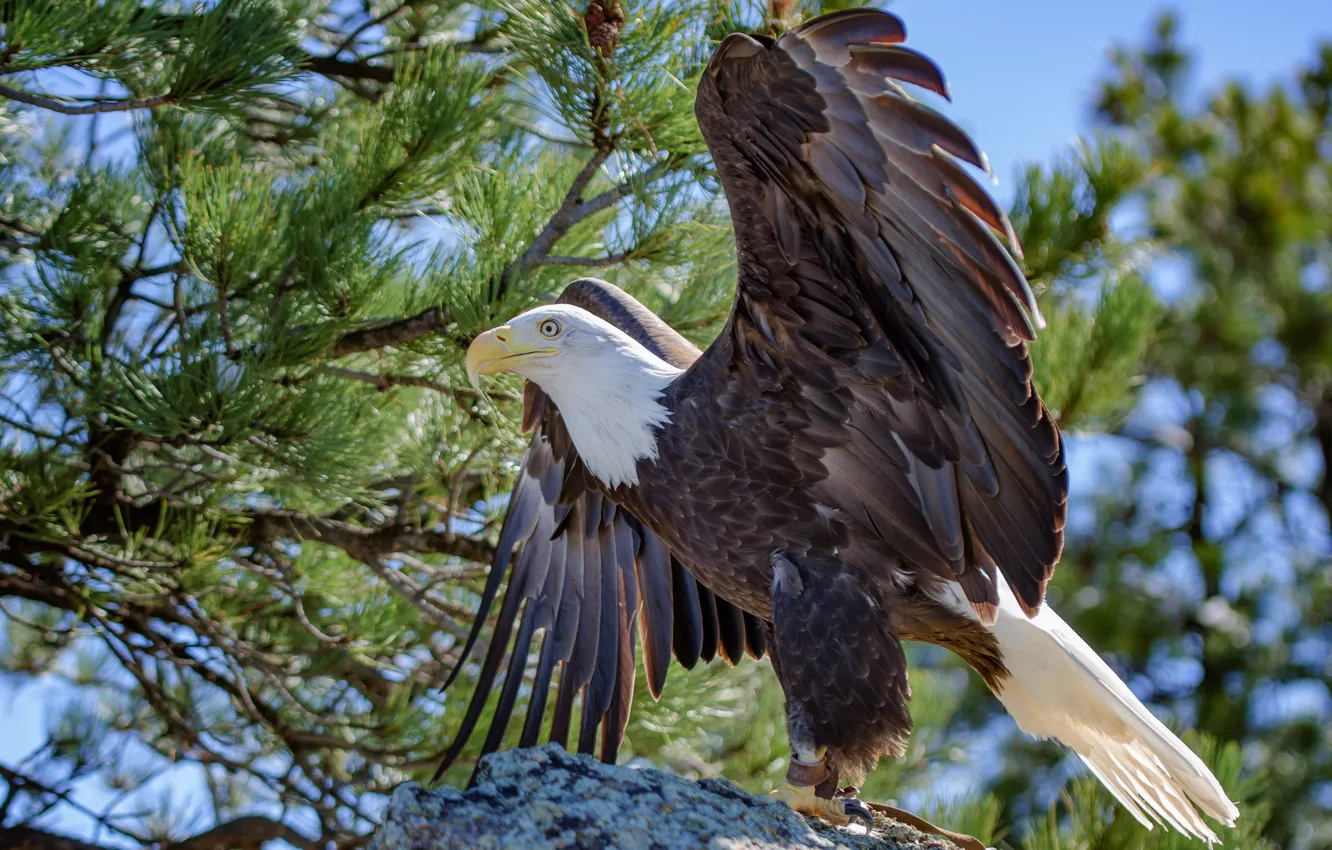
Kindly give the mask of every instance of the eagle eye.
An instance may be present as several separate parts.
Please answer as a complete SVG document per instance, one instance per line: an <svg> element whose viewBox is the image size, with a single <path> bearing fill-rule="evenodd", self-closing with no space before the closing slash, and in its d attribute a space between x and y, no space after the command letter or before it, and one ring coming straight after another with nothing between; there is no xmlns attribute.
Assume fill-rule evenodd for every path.
<svg viewBox="0 0 1332 850"><path fill-rule="evenodd" d="M558 337L562 330L560 322L553 318L549 318L542 321L538 327L539 333L544 337L552 339Z"/></svg>

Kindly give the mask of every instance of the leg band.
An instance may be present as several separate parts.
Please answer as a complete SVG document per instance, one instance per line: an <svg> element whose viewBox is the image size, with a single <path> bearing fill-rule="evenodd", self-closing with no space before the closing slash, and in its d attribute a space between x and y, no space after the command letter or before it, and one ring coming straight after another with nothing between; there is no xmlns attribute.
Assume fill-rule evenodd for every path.
<svg viewBox="0 0 1332 850"><path fill-rule="evenodd" d="M790 760L787 775L787 781L794 786L817 786L828 778L832 773L828 765L826 757L814 763L803 762L793 756Z"/></svg>

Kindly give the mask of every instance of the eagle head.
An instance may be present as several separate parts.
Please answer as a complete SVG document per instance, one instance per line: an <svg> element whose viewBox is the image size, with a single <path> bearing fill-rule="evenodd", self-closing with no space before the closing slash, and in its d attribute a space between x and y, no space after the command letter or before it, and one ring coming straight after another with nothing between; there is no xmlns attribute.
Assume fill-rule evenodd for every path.
<svg viewBox="0 0 1332 850"><path fill-rule="evenodd" d="M469 380L479 389L480 376L511 371L537 384L555 404L586 467L609 487L637 483L639 461L658 457L657 432L671 417L662 400L664 390L681 372L614 325L575 305L553 304L532 309L473 339L465 359Z"/></svg>

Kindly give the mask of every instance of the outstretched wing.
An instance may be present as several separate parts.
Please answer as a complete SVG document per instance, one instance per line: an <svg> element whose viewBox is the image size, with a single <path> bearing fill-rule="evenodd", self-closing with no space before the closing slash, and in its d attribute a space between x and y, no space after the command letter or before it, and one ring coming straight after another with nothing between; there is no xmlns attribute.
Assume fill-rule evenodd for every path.
<svg viewBox="0 0 1332 850"><path fill-rule="evenodd" d="M751 405L756 395L770 395L788 415L797 454L816 464L820 500L840 511L874 545L840 553L843 558L881 575L902 570L959 582L980 616L992 621L1000 571L1030 614L1038 608L1062 546L1067 480L1060 435L1032 385L1027 346L1040 317L1028 282L999 235L1018 250L1007 218L960 163L986 168L984 157L961 130L890 81L907 82L947 96L943 78L933 62L905 47L902 22L888 13L865 9L827 14L775 39L732 34L718 48L700 83L695 110L730 204L741 278L728 327L688 375L712 390L723 405ZM898 563L885 563L884 551L899 554Z"/></svg>
<svg viewBox="0 0 1332 850"><path fill-rule="evenodd" d="M522 692L528 693L519 746L536 745L549 707L548 739L568 747L575 695L582 698L578 751L594 753L600 726L602 760L614 761L627 722L634 683L636 639L641 632L649 690L659 697L667 675L671 652L686 669L720 655L735 665L746 652L758 659L765 651L763 622L719 597L693 577L654 534L628 512L593 489L557 409L534 383L524 387L523 426L534 433L510 498L497 549L475 621L445 688L451 684L473 651L502 584L506 589L473 694L436 778L456 760L475 731L503 667L503 685L481 753L498 750ZM606 282L584 278L569 285L558 300L584 308L625 331L673 365L685 369L701 354L697 349L628 294ZM553 709L548 703L558 678ZM528 670L535 645L535 669Z"/></svg>

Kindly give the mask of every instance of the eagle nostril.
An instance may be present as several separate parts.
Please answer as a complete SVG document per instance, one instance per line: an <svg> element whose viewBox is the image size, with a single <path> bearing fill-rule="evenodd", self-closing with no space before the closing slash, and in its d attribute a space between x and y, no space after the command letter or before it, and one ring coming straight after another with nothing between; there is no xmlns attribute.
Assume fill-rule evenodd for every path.
<svg viewBox="0 0 1332 850"><path fill-rule="evenodd" d="M494 338L501 342L507 343L507 338L505 334L501 333L496 333Z"/></svg>

